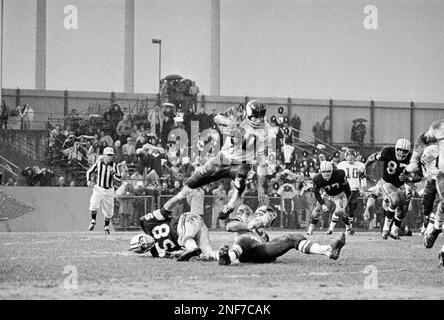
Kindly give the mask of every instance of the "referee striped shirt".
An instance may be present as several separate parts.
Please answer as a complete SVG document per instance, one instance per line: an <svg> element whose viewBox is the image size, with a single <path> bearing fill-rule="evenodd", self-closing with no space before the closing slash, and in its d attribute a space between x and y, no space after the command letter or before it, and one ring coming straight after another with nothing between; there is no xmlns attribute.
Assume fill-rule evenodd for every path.
<svg viewBox="0 0 444 320"><path fill-rule="evenodd" d="M92 166L87 170L87 181L91 181L91 177L93 173L97 171L97 180L96 182L98 186L107 189L111 188L113 185L113 179L116 179L117 181L121 181L121 174L119 168L115 162L110 162L106 165L104 161L98 161ZM110 173L110 168L113 168L115 173L113 174Z"/></svg>

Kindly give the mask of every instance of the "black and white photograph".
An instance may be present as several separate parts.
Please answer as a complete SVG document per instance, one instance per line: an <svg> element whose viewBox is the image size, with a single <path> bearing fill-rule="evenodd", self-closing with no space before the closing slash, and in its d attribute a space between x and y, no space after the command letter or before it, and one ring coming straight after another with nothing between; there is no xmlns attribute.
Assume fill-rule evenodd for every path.
<svg viewBox="0 0 444 320"><path fill-rule="evenodd" d="M164 308L165 319L243 316L276 317L280 300L444 300L444 0L0 0L0 300L142 300L169 302ZM336 311L347 315L346 305Z"/></svg>

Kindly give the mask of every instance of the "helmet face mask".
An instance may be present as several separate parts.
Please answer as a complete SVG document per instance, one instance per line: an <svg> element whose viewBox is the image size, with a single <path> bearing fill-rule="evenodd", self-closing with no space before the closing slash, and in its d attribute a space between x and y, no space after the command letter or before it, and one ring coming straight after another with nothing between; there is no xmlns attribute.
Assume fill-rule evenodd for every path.
<svg viewBox="0 0 444 320"><path fill-rule="evenodd" d="M135 253L139 254L144 253L148 251L154 246L155 242L154 238L149 235L142 233L137 235L136 235L132 238L130 242L130 246L129 250Z"/></svg>
<svg viewBox="0 0 444 320"><path fill-rule="evenodd" d="M395 149L395 154L396 158L398 161L402 161L406 159L409 153L410 153L411 145L410 141L406 139L400 139L396 142Z"/></svg>
<svg viewBox="0 0 444 320"><path fill-rule="evenodd" d="M328 181L331 177L333 172L333 166L331 162L327 161L323 161L320 165L320 172L324 180Z"/></svg>
<svg viewBox="0 0 444 320"><path fill-rule="evenodd" d="M266 106L262 103L256 100L252 100L247 103L247 104L245 108L246 117L251 127L257 129L262 128L264 125L266 113Z"/></svg>

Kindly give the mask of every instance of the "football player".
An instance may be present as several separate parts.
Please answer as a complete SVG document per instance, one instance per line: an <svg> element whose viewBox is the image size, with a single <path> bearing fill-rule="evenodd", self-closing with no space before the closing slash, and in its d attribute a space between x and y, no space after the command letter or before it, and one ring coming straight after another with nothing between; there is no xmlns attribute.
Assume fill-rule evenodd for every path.
<svg viewBox="0 0 444 320"><path fill-rule="evenodd" d="M218 252L213 250L210 243L208 230L203 220L202 216L192 212L183 213L180 217L172 218L170 217L166 218L155 211L154 213L148 213L139 219L139 223L144 233L133 237L130 244L130 251L137 253L149 252L156 257L177 257L177 261L187 261L194 256L199 256L203 260L217 260Z"/></svg>
<svg viewBox="0 0 444 320"><path fill-rule="evenodd" d="M350 186L351 191L351 195L349 201L347 209L347 213L349 222L349 227L348 234L353 236L354 232L352 225L354 221L359 201L358 198L363 195L365 186L367 186L365 177L363 177L362 173L365 172L365 166L363 162L355 161L358 153L353 149L347 149L345 152L345 160L340 162L337 168L343 170L346 174L347 179Z"/></svg>
<svg viewBox="0 0 444 320"><path fill-rule="evenodd" d="M301 234L294 233L281 236L270 241L265 229L271 225L276 217L274 210L268 207L264 206L258 208L255 213L247 205L241 205L236 212L236 217L228 222L225 229L230 232L234 232L235 241L233 246L224 245L219 251L219 265L228 265L239 262L266 263L273 262L278 257L293 249L309 254L315 254L324 255L335 260L339 258L340 252L345 244L345 235L343 232L340 237L330 245L322 245L309 241Z"/></svg>
<svg viewBox="0 0 444 320"><path fill-rule="evenodd" d="M159 212L165 217L169 216L176 204L190 195L190 189L194 189L219 180L228 177L234 180L235 188L232 197L219 215L219 219L226 219L234 210L236 201L240 198L246 187L246 180L253 163L256 163L256 167L258 179L258 188L259 200L263 201L265 197L265 193L263 185L264 177L270 173L268 169L274 170L275 169L271 164L267 162L270 149L276 138L274 132L271 127L265 119L266 113L266 106L262 103L256 100L252 100L247 103L244 118L242 107L237 110L229 109L227 112L217 115L214 120L225 134L229 136L220 152L212 159L203 165L196 169L192 176L187 180L183 189L176 195L165 203ZM236 112L241 114L235 116Z"/></svg>
<svg viewBox="0 0 444 320"><path fill-rule="evenodd" d="M418 171L421 157L423 154L426 146L437 143L439 148L438 161L438 172L436 178L436 187L440 202L439 203L435 215L435 220L433 225L430 223L424 235L424 245L428 248L432 248L437 238L442 231L444 222L444 205L443 201L444 181L444 119L440 119L432 123L428 130L419 135L415 142L412 156L409 164L406 169L407 172L414 172ZM444 266L444 244L439 254L440 265Z"/></svg>
<svg viewBox="0 0 444 320"><path fill-rule="evenodd" d="M350 185L349 184L344 170L338 169L334 169L332 163L328 161L324 161L320 163L320 173L316 174L313 179L314 189L314 194L317 200L316 207L312 213L310 224L307 233L309 235L313 234L313 230L318 222L321 211L326 212L333 211L329 228L326 234L332 234L335 226L339 220L339 216L342 215L342 220L346 226L346 230L349 234L352 231L349 218L345 213L346 208L351 195ZM323 195L321 195L321 190L324 190Z"/></svg>
<svg viewBox="0 0 444 320"><path fill-rule="evenodd" d="M411 158L411 144L409 140L405 139L398 139L394 147L385 147L380 151L369 156L365 164L365 170L377 161L383 162L383 173L382 177L378 182L372 196L369 196L365 216L377 197L382 195L383 199L383 213L385 217L382 233L382 238L387 240L389 236L395 239L400 239L399 234L399 229L405 216L408 194L405 187L405 182L413 182L413 177L405 174L404 171Z"/></svg>

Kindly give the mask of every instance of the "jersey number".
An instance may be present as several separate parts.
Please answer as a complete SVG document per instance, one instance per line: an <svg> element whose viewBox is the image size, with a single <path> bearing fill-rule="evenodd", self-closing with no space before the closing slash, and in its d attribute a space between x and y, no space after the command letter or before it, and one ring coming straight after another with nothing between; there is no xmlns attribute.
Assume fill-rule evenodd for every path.
<svg viewBox="0 0 444 320"><path fill-rule="evenodd" d="M339 188L339 183L333 183L335 184L325 186L324 189L327 191L329 191L336 188L340 189Z"/></svg>
<svg viewBox="0 0 444 320"><path fill-rule="evenodd" d="M358 170L357 168L353 168L352 170L352 174L350 176L350 168L346 168L347 176L347 178L358 178Z"/></svg>
<svg viewBox="0 0 444 320"><path fill-rule="evenodd" d="M395 174L396 170L398 166L398 164L394 161L389 161L387 165L387 169L388 174L392 175ZM400 167L406 167L407 165L402 163L401 162Z"/></svg>
<svg viewBox="0 0 444 320"><path fill-rule="evenodd" d="M168 238L170 230L170 228L168 224L162 224L157 226L156 226L152 229L152 233L155 240L156 240L155 244L156 250L157 250L160 257L164 257L165 255L165 250L172 250L175 246L175 244L169 239ZM159 243L162 241L162 246L161 248Z"/></svg>

